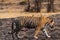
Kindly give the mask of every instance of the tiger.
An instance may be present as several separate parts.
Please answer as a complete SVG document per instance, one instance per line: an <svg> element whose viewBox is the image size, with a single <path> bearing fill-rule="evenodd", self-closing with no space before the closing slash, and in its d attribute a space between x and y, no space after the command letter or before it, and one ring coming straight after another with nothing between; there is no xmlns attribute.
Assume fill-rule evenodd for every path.
<svg viewBox="0 0 60 40"><path fill-rule="evenodd" d="M38 25L35 27L34 37L35 39L38 39L38 37L37 36L39 32L41 31L42 28L47 37L51 37L48 35L47 30L45 29L45 25L48 23L48 24L50 24L52 27L54 23L54 20L48 17L42 16L40 18ZM15 19L12 21L12 34L14 34L14 32L17 38L20 38L17 36L18 32L21 30L21 27L23 28L24 26L23 25L27 23L24 23L24 21L22 22L23 21L17 20L18 18ZM14 29L14 26L13 26L15 22L15 26L17 27ZM33 19L34 15L31 17ZM22 23L20 24L20 22ZM13 35L12 36L14 38ZM29 21L29 20L28 20ZM22 25L22 26L21 26ZM29 27L28 27L29 28Z"/></svg>

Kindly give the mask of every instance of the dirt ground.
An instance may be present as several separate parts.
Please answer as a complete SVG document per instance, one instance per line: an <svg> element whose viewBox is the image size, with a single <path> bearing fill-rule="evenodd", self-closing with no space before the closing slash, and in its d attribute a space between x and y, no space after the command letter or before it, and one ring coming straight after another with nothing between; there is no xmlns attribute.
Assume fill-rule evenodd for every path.
<svg viewBox="0 0 60 40"><path fill-rule="evenodd" d="M51 18L53 18L55 22L54 26L53 31L51 31L51 28L49 33L52 37L51 38L46 38L46 37L42 31L39 33L38 37L39 37L38 40L60 40L60 15L54 15L54 16L51 16ZM0 20L0 40L13 40L11 34L8 34L8 32L10 32L11 31L11 22L13 21L11 19L2 19ZM22 36L25 36L26 37L20 38L20 40L37 40L33 38L33 34L35 29L30 29L25 32L25 31L20 31L22 33L23 33ZM16 39L16 37L15 37L15 40L18 40L18 39ZM25 35L24 35L25 34Z"/></svg>

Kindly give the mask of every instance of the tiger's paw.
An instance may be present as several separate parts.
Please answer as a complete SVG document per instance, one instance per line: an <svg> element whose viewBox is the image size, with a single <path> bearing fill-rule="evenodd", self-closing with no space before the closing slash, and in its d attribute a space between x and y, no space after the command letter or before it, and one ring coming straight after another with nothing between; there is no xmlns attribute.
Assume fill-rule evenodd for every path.
<svg viewBox="0 0 60 40"><path fill-rule="evenodd" d="M38 37L36 36L33 37L36 39L38 39Z"/></svg>

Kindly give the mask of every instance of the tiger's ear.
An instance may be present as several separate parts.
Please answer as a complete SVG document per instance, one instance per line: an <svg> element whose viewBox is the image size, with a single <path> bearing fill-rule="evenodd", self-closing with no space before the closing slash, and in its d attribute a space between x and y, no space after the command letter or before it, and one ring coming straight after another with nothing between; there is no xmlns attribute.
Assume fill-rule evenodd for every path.
<svg viewBox="0 0 60 40"><path fill-rule="evenodd" d="M55 21L51 18L49 18L51 23L52 22Z"/></svg>
<svg viewBox="0 0 60 40"><path fill-rule="evenodd" d="M53 19L51 19L51 22L53 22Z"/></svg>

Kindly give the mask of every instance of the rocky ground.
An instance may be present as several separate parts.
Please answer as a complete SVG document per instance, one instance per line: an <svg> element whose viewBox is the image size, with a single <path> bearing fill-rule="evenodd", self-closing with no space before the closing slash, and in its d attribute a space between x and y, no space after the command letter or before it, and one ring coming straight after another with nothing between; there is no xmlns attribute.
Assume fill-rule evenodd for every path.
<svg viewBox="0 0 60 40"><path fill-rule="evenodd" d="M46 38L46 37L41 30L40 34L39 32L38 38L39 36L38 40L60 40L60 15L55 15L50 17L53 18L55 22L54 26L53 31L49 31L49 34L53 37L49 38ZM11 21L12 23L11 19L1 19L0 22L0 40L13 40L12 35L7 33L10 32L11 30ZM26 31L21 31L19 32L23 34L20 35L24 36L26 37L20 38L20 40L37 40L33 38L33 34L35 29L30 29ZM19 40L17 39L16 38L15 36L15 39L16 40Z"/></svg>

